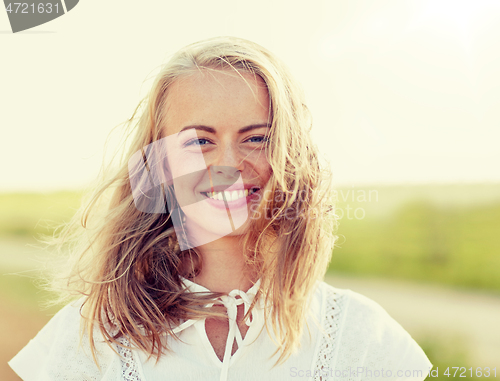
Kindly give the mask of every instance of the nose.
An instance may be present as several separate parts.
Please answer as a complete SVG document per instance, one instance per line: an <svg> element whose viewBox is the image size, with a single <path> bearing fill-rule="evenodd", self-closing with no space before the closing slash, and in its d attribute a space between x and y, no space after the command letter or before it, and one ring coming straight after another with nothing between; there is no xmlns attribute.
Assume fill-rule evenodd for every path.
<svg viewBox="0 0 500 381"><path fill-rule="evenodd" d="M212 173L223 175L223 176L228 178L229 179L233 179L238 177L241 171L234 167L228 166L211 166L210 169L214 172Z"/></svg>
<svg viewBox="0 0 500 381"><path fill-rule="evenodd" d="M216 173L224 175L229 178L238 177L241 172L243 172L244 166L244 160L241 156L236 147L235 148L232 144L228 144L221 148L218 155L216 159L211 166L211 169Z"/></svg>

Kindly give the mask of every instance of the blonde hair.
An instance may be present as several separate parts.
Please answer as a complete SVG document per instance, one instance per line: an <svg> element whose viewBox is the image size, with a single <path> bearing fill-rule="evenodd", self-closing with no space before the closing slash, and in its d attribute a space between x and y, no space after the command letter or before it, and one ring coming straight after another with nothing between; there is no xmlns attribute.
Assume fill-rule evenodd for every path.
<svg viewBox="0 0 500 381"><path fill-rule="evenodd" d="M321 165L317 150L310 137L311 120L301 89L281 62L267 50L252 42L232 37L222 37L202 41L188 46L174 55L159 73L148 96L139 105L129 123L133 133L128 149L114 173L98 187L81 210L59 235L59 245L70 250L72 258L62 288L56 280L53 284L63 297L85 294L84 309L91 347L95 350L92 332L98 326L110 345L125 334L132 344L153 356L161 356L167 348L160 338L163 333L175 335L172 330L183 320L222 315L204 308L205 304L222 293L203 294L186 292L179 276L188 278L198 273L203 264L195 249L180 251L170 214L142 213L134 205L127 164L131 154L162 138L160 129L165 119L165 103L169 88L177 79L203 69L232 69L249 72L262 78L267 86L270 100L271 123L267 155L273 174L262 192L264 196L255 214L261 218L252 219L247 233L241 237L248 267L262 280L259 295L271 308L265 310L266 327L273 330L279 354L276 364L282 362L298 347L304 324L307 303L317 281L323 278L333 249L335 220L329 170ZM111 321L119 331L113 332L108 329ZM140 119L133 118L142 109Z"/></svg>

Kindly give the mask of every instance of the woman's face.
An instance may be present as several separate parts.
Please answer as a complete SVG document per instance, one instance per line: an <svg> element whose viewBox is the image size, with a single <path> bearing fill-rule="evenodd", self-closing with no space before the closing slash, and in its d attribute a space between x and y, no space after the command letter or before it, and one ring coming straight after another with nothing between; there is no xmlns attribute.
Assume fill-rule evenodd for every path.
<svg viewBox="0 0 500 381"><path fill-rule="evenodd" d="M260 202L262 189L270 178L272 171L266 156L267 138L270 129L268 92L264 81L259 77L243 71L225 70L207 70L175 81L168 91L166 106L166 122L163 133L167 142L167 164L173 179L175 196L186 218L184 225L187 231L191 248L225 236L242 234L248 225L252 204Z"/></svg>

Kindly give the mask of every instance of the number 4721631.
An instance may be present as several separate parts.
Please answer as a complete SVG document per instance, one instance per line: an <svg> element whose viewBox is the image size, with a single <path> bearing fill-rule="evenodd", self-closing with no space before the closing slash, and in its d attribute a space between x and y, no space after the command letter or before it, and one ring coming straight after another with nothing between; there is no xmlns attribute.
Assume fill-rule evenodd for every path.
<svg viewBox="0 0 500 381"><path fill-rule="evenodd" d="M471 368L459 367L447 367L443 375L450 377L466 377L470 375L470 377L476 376L477 377L496 377L496 367L491 369L488 367L481 368L481 367L474 368L470 367Z"/></svg>
<svg viewBox="0 0 500 381"><path fill-rule="evenodd" d="M50 3L45 3L47 4L40 3L35 7L34 3L31 4L31 9L29 3L10 3L10 1L6 7L6 11L9 13L26 13L24 14L30 13L34 14L35 13L53 13L51 12L59 13L58 2L54 4Z"/></svg>

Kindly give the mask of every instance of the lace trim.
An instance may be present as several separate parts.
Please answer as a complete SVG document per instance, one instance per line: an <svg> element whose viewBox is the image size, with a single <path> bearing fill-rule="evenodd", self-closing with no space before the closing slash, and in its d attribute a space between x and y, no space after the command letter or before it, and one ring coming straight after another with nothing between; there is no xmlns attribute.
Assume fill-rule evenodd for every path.
<svg viewBox="0 0 500 381"><path fill-rule="evenodd" d="M333 364L336 346L336 339L339 328L341 315L345 298L345 295L339 294L331 287L327 287L325 291L326 292L325 303L325 315L322 327L323 333L319 346L319 350L313 374L314 376L314 381L324 381L328 380L328 375L331 374L331 368Z"/></svg>
<svg viewBox="0 0 500 381"><path fill-rule="evenodd" d="M137 364L130 348L130 342L125 338L123 337L117 340L126 347L118 346L118 353L120 354L121 366L121 380L126 381L141 381L139 370Z"/></svg>
<svg viewBox="0 0 500 381"><path fill-rule="evenodd" d="M345 294L338 294L332 287L327 287L325 291L325 316L322 326L323 334L320 340L319 349L314 368L314 381L327 381L333 364L336 346L336 339L340 324L341 314L345 300ZM130 348L130 342L124 337L117 340L126 347L118 346L118 353L120 354L121 366L121 380L126 381L142 381L137 363Z"/></svg>

